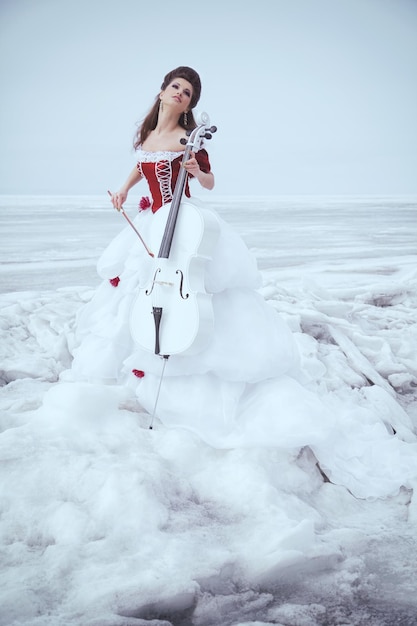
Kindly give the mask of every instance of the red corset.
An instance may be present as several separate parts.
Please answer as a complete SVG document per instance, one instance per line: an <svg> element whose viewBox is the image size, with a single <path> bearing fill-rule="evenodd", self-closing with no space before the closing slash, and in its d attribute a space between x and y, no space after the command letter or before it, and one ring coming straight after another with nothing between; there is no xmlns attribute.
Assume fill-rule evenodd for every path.
<svg viewBox="0 0 417 626"><path fill-rule="evenodd" d="M142 161L138 163L137 167L146 179L148 183L151 196L153 201L152 206L152 212L156 212L163 205L171 201L178 176L183 156L183 154L172 160L162 160L155 162ZM201 170L206 173L210 172L210 164L208 155L205 149L200 149L195 155ZM191 197L187 179L185 190L186 197Z"/></svg>

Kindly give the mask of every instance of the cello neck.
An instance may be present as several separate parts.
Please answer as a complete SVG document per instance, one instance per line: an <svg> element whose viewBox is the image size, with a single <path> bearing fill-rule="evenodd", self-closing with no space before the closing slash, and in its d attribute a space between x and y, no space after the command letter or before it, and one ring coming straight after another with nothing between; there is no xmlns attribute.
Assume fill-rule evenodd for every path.
<svg viewBox="0 0 417 626"><path fill-rule="evenodd" d="M186 162L189 158L192 146L187 144L181 164L173 195L172 201L160 247L158 255L159 258L169 258L170 251L171 247L180 206L184 190L188 175L188 171L181 165Z"/></svg>

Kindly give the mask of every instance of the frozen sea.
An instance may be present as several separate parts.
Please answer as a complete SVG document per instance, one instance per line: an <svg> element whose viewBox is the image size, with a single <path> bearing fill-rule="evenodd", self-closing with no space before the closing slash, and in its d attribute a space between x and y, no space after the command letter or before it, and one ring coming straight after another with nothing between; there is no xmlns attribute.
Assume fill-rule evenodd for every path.
<svg viewBox="0 0 417 626"><path fill-rule="evenodd" d="M146 417L123 388L62 383L58 376L71 365L76 313L99 284L94 265L103 248L126 223L103 197L4 196L0 198L0 478L0 626L337 626L414 626L417 622L417 503L410 483L381 498L361 499L323 477L310 450L213 450L188 432L159 427L149 432ZM261 292L300 336L306 365L318 394L333 391L350 403L359 402L361 391L373 390L368 398L395 426L398 435L417 449L417 197L333 197L213 198L210 204L240 233L257 258L264 280ZM137 203L132 201L124 207L133 218Z"/></svg>

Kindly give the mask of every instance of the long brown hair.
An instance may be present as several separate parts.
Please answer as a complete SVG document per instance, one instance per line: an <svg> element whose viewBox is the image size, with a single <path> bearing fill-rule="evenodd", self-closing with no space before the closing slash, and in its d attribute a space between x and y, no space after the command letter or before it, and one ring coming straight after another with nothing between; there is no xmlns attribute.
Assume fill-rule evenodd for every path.
<svg viewBox="0 0 417 626"><path fill-rule="evenodd" d="M186 66L181 66L169 72L165 77L161 86L161 91L165 90L168 85L176 78L182 78L186 80L192 85L193 91L190 105L190 109L187 113L187 124L184 124L184 116L181 114L178 121L179 125L186 130L192 129L196 127L196 123L193 114L192 110L198 102L201 94L201 83L200 78L197 72L191 68ZM135 135L133 143L135 150L145 141L151 131L156 128L159 113L160 101L160 92L156 97L153 105L149 112L140 125Z"/></svg>

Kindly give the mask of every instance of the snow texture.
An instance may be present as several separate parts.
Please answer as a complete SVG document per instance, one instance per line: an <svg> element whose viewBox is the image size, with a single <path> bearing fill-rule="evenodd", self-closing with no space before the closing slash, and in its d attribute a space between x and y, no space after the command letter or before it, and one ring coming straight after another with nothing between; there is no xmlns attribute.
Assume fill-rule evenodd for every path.
<svg viewBox="0 0 417 626"><path fill-rule="evenodd" d="M97 256L120 226L121 217L107 209L105 198L2 197L1 203L0 396L0 626L317 626L411 626L416 623L415 564L417 512L413 481L407 476L403 485L393 485L391 495L367 499L355 497L342 485L333 484L310 447L292 448L214 449L186 430L165 427L159 422L149 431L149 418L128 387L65 381L61 374L71 366L76 313L89 300L99 282L94 267ZM404 442L404 449L416 456L417 388L417 239L417 202L415 198L246 198L214 201L214 206L237 229L257 256L264 280L260 292L288 323L300 348L305 386L319 396L342 401L347 409L371 407L392 435ZM388 480L391 472L389 445L375 452L375 463L385 462ZM349 437L349 428L340 421L340 437Z"/></svg>

